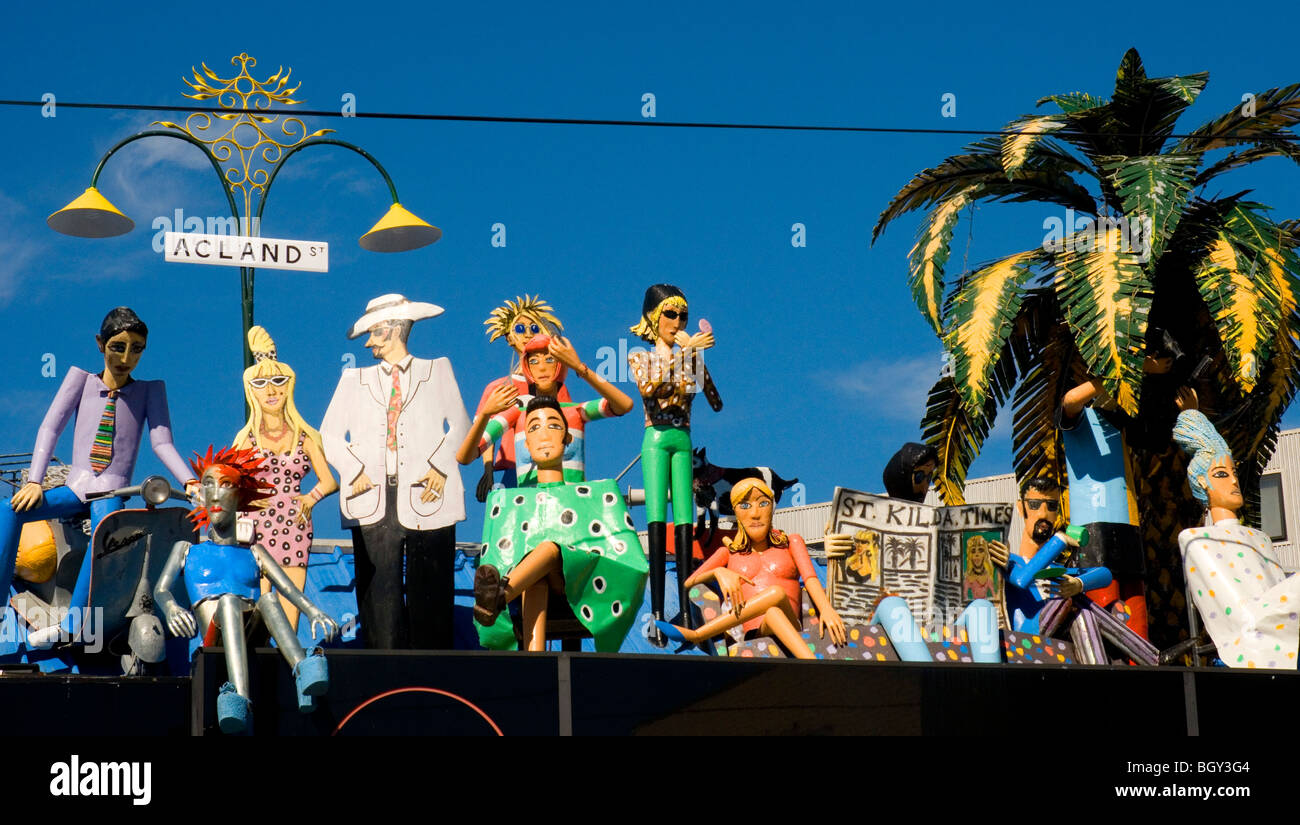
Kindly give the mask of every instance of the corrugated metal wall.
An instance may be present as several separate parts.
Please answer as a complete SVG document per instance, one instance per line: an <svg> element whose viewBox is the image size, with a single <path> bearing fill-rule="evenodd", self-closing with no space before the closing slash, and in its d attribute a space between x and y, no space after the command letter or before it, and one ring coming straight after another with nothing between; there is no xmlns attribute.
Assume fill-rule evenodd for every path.
<svg viewBox="0 0 1300 825"><path fill-rule="evenodd" d="M1296 506L1300 501L1300 430L1290 430L1280 433L1277 446L1271 459L1265 469L1265 473L1280 473L1282 478L1283 506L1287 540L1275 541L1273 546L1279 563L1289 572L1300 570L1300 545L1296 540L1300 530L1300 515L1296 511Z"/></svg>

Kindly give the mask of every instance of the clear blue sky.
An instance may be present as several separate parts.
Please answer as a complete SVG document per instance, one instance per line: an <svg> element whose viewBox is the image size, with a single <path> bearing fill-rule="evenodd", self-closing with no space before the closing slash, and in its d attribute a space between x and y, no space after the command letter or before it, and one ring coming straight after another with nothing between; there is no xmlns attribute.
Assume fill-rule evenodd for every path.
<svg viewBox="0 0 1300 825"><path fill-rule="evenodd" d="M416 325L410 347L419 356L449 355L468 405L508 364L504 343L488 344L480 322L504 298L538 291L554 304L584 359L627 339L647 284L667 280L686 290L694 319L708 318L719 342L708 361L727 405L720 415L700 404L692 436L718 464L766 464L807 483L807 502L827 500L835 484L877 490L882 465L901 442L918 438L925 393L940 369L940 346L909 299L904 258L920 216L898 222L871 248L870 228L885 203L913 174L958 151L968 138L946 135L842 134L308 119L375 153L393 175L405 205L446 233L436 245L400 255L369 254L355 242L388 206L382 181L367 164L344 150L317 149L292 158L267 205L264 236L329 241L332 267L326 275L258 272L256 314L299 375L298 406L318 425L347 354L366 364L370 354L344 335L369 298L391 291L443 305L447 314ZM350 92L361 111L639 119L644 92L655 94L659 120L995 129L1032 109L1039 96L1078 90L1109 96L1120 56L1136 45L1151 76L1210 71L1210 86L1185 118L1182 132L1239 104L1243 93L1296 82L1293 11L1252 10L1265 24L1228 31L1216 21L1224 6L1183 6L1174 26L1167 10L1132 7L1101 21L1076 4L1027 6L812 4L366 4L259 5L249 19L230 19L214 7L169 3L154 10L69 3L20 5L6 12L0 98L184 105L182 77L201 62L229 77L231 56L244 51L258 58L257 77L291 66L306 108L332 109ZM35 108L4 107L0 203L0 309L6 321L6 403L0 410L0 452L29 451L41 417L68 366L101 367L92 337L109 307L130 304L152 328L138 377L167 380L177 443L183 453L229 441L242 422L238 270L164 263L150 246L157 216L220 216L228 211L210 170L195 149L161 138L134 144L109 161L100 189L137 222L134 233L109 240L79 240L53 233L44 219L84 189L101 154L159 114L62 109L47 119ZM976 211L973 232L958 230L951 268L1038 245L1052 207L985 205ZM639 452L640 405L622 420L593 425L587 440L590 475L611 477ZM1228 192L1250 187L1282 217L1300 216L1299 169L1278 159L1224 182ZM1008 411L973 473L1006 472L1010 466ZM320 510L317 535L338 535L333 501ZM471 500L464 540L476 537L482 508ZM943 94L956 94L957 118L941 118ZM791 247L791 225L806 225L807 247ZM507 225L507 247L490 245L496 222ZM54 354L58 378L42 377L44 354ZM137 474L160 466L147 452Z"/></svg>

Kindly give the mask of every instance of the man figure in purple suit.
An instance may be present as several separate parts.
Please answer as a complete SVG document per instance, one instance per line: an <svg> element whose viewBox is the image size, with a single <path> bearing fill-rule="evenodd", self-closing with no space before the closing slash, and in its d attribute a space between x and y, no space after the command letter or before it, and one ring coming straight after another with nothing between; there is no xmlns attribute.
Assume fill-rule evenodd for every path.
<svg viewBox="0 0 1300 825"><path fill-rule="evenodd" d="M87 495L128 486L146 425L154 452L172 474L190 491L198 485L173 444L163 381L135 381L131 376L145 348L148 328L130 308L118 307L106 315L96 340L104 359L104 372L95 375L75 367L69 370L39 429L26 484L8 501L0 502L0 593L6 600L14 571L21 525L31 521L69 517L89 509L93 531L101 519L124 506L123 498L101 498L86 504ZM76 416L71 467L66 484L43 492L42 483L55 445L70 417ZM73 635L79 631L81 610L87 606L93 553L87 549L69 604L74 609L62 628ZM29 637L30 646L47 646L59 637L57 624Z"/></svg>

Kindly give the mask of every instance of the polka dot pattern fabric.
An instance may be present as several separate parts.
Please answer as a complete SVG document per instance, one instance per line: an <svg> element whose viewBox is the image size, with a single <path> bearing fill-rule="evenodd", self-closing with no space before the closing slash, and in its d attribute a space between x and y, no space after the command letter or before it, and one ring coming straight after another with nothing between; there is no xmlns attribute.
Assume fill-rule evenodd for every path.
<svg viewBox="0 0 1300 825"><path fill-rule="evenodd" d="M649 569L636 532L628 527L631 520L615 481L604 480L540 485L536 487L494 490L487 499L483 539L485 547L482 563L494 565L505 576L534 548L548 540L560 547L566 598L577 618L592 634L598 652L616 652L637 618ZM508 616L503 612L493 627L479 627L480 644L491 649L510 649L516 643Z"/></svg>
<svg viewBox="0 0 1300 825"><path fill-rule="evenodd" d="M255 515L255 542L260 544L281 567L306 567L313 537L310 520L305 527L299 523L297 499L301 492L302 479L311 471L310 462L303 448L304 435L300 435L295 450L288 454L279 454L266 450L258 450L266 458L264 480L276 490L267 507ZM257 448L256 438L252 438L252 447Z"/></svg>
<svg viewBox="0 0 1300 825"><path fill-rule="evenodd" d="M1223 520L1213 526L1184 530L1179 537L1186 577L1196 606L1222 661L1230 667L1296 670L1297 666L1297 649L1300 645L1300 576L1287 576L1274 557L1270 539L1261 531L1241 525L1235 520Z"/></svg>

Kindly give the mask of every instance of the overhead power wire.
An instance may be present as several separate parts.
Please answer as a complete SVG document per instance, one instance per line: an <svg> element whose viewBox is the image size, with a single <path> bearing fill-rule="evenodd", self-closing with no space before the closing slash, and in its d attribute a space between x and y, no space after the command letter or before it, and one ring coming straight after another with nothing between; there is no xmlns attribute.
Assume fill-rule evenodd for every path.
<svg viewBox="0 0 1300 825"><path fill-rule="evenodd" d="M230 109L212 106L182 106L117 103L68 102L54 100L58 108L179 113L235 114L244 113L263 116L319 117L324 118L459 122L476 123L509 123L531 125L599 126L774 131L999 136L1022 134L1003 130L906 127L852 126L678 121L664 121L648 118L634 120L611 119L461 115L403 112L343 112L339 110L254 109ZM43 101L19 100L0 100L0 106L42 107L49 104ZM1287 134L1255 135L1273 141L1296 141L1298 136ZM1174 134L1163 135L1164 140L1203 137L1193 134ZM1144 133L1115 133L1113 137L1134 138L1151 137ZM1208 140L1230 139L1238 135L1234 133L1203 136Z"/></svg>

